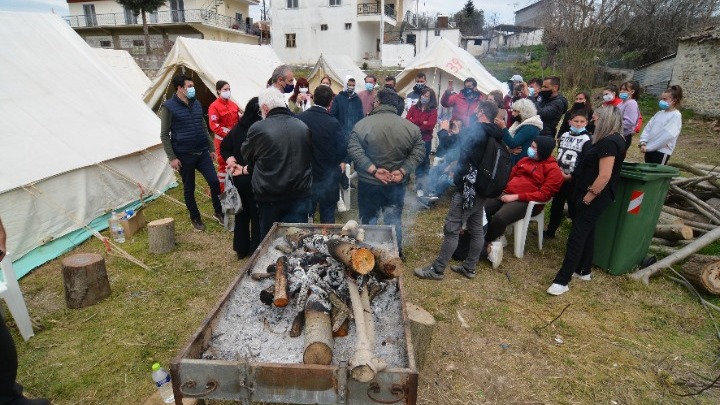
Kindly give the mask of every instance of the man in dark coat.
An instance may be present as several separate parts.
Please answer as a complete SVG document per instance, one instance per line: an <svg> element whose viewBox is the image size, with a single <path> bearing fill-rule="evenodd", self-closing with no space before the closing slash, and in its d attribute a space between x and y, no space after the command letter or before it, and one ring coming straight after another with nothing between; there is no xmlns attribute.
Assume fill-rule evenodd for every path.
<svg viewBox="0 0 720 405"><path fill-rule="evenodd" d="M329 106L333 99L333 93L331 88L327 86L318 86L315 90L313 96L315 104L306 111L296 116L307 125L311 132L313 157L312 170L313 181L312 186L312 208L309 214L314 215L315 209L319 205L320 219L321 223L335 224L335 209L339 196L339 186L341 174L340 166L346 156L347 140L339 121L327 111Z"/></svg>
<svg viewBox="0 0 720 405"><path fill-rule="evenodd" d="M538 102L538 113L543 123L543 128L540 133L541 136L548 136L555 139L560 121L567 110L568 106L568 102L566 98L559 93L560 81L559 77L553 76L544 80L542 85Z"/></svg>
<svg viewBox="0 0 720 405"><path fill-rule="evenodd" d="M252 187L258 207L260 223L260 238L264 238L274 222L291 222L296 223L307 222L307 216L310 211L312 178L312 146L310 130L303 122L294 117L285 104L284 96L274 87L269 87L258 96L263 121L257 122L250 127L247 137L241 148L241 153L252 174Z"/></svg>

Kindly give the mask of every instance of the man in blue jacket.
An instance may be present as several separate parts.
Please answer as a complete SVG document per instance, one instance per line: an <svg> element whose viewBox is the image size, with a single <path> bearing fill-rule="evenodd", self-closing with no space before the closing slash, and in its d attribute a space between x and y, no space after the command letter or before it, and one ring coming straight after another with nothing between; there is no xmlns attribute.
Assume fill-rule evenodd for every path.
<svg viewBox="0 0 720 405"><path fill-rule="evenodd" d="M330 114L340 122L346 139L357 122L364 118L364 114L362 102L355 89L356 79L349 75L345 77L344 88L335 98L332 104Z"/></svg>
<svg viewBox="0 0 720 405"><path fill-rule="evenodd" d="M224 223L221 204L219 199L220 185L213 162L216 158L214 143L208 132L208 127L203 118L203 110L200 103L195 97L195 90L193 82L186 76L181 74L172 78L172 84L176 90L175 94L164 103L160 111L161 127L160 137L171 167L180 172L184 189L184 197L193 227L200 232L205 229L195 198L195 169L201 173L210 187L212 203L215 213L215 217L220 223Z"/></svg>
<svg viewBox="0 0 720 405"><path fill-rule="evenodd" d="M329 86L318 86L315 90L313 96L315 104L306 111L296 116L307 125L311 132L313 157L312 170L312 208L310 214L314 216L315 209L319 205L320 219L321 223L335 224L335 209L339 196L339 188L341 173L341 165L346 155L347 141L339 121L328 112L328 108L334 97L332 90Z"/></svg>

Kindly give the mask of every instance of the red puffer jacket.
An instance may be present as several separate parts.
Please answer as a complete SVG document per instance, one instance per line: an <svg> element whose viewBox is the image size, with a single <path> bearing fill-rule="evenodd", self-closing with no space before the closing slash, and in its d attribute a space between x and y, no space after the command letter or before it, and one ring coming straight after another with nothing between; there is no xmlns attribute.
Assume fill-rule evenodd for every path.
<svg viewBox="0 0 720 405"><path fill-rule="evenodd" d="M435 108L425 111L422 110L415 105L410 107L406 117L408 120L419 127L424 142L425 141L431 141L433 137L433 131L437 122L437 109Z"/></svg>
<svg viewBox="0 0 720 405"><path fill-rule="evenodd" d="M459 119L463 121L463 127L466 127L477 120L474 116L479 103L483 98L480 93L476 93L475 97L471 99L466 99L462 93L451 93L446 90L441 99L441 105L446 108L453 107L452 119Z"/></svg>
<svg viewBox="0 0 720 405"><path fill-rule="evenodd" d="M523 158L513 167L509 181L505 189L505 194L518 194L520 201L536 201L541 202L546 201L553 197L560 189L564 180L562 173L555 158L551 156L544 160L538 161L527 157Z"/></svg>

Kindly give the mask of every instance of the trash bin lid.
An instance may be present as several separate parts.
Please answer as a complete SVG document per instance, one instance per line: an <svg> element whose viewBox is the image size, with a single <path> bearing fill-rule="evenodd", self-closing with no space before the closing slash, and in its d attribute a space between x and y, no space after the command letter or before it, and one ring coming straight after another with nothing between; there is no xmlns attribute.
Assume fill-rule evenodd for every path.
<svg viewBox="0 0 720 405"><path fill-rule="evenodd" d="M679 171L677 168L665 165L649 163L633 163L623 162L621 168L620 177L637 180L648 181L679 176Z"/></svg>

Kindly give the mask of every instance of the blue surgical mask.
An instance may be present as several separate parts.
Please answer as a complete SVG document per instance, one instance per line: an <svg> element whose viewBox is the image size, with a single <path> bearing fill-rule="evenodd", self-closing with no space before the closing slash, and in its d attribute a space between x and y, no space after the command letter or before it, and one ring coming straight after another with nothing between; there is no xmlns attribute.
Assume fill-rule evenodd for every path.
<svg viewBox="0 0 720 405"><path fill-rule="evenodd" d="M615 97L611 94L607 94L603 95L603 101L607 103L608 103L614 100Z"/></svg>
<svg viewBox="0 0 720 405"><path fill-rule="evenodd" d="M471 88L463 88L462 93L465 98L468 98L472 97L473 93L473 89Z"/></svg>
<svg viewBox="0 0 720 405"><path fill-rule="evenodd" d="M537 153L535 149L531 147L527 149L527 156L532 159L536 160L537 158Z"/></svg>
<svg viewBox="0 0 720 405"><path fill-rule="evenodd" d="M571 126L570 129L570 131L576 134L579 134L587 130L586 129L585 127L580 128L576 128Z"/></svg>
<svg viewBox="0 0 720 405"><path fill-rule="evenodd" d="M670 106L670 105L667 101L663 100L660 100L658 104L660 109L663 110L667 110Z"/></svg>
<svg viewBox="0 0 720 405"><path fill-rule="evenodd" d="M373 90L374 86L374 84L370 83L365 83L365 88L368 92L369 91Z"/></svg>
<svg viewBox="0 0 720 405"><path fill-rule="evenodd" d="M420 101L423 104L425 104L429 103L430 98L428 97L422 97L421 96Z"/></svg>
<svg viewBox="0 0 720 405"><path fill-rule="evenodd" d="M629 97L629 93L627 92L620 92L619 94L619 98L623 100L623 101L628 99Z"/></svg>
<svg viewBox="0 0 720 405"><path fill-rule="evenodd" d="M529 87L528 92L529 92L529 96L534 96L535 94L535 88L531 87Z"/></svg>
<svg viewBox="0 0 720 405"><path fill-rule="evenodd" d="M284 92L287 93L292 93L294 91L295 85L293 84L286 84L284 88Z"/></svg>
<svg viewBox="0 0 720 405"><path fill-rule="evenodd" d="M195 88L193 87L187 88L186 95L188 99L192 99L195 97L196 93Z"/></svg>

